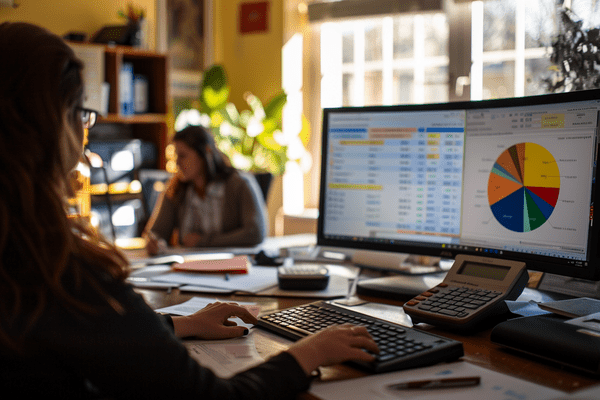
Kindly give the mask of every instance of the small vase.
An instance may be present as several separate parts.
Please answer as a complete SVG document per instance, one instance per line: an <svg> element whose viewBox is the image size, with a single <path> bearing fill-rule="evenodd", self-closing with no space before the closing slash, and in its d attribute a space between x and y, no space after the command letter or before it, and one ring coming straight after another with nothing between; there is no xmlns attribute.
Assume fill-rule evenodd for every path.
<svg viewBox="0 0 600 400"><path fill-rule="evenodd" d="M130 20L128 23L129 28L128 37L128 45L133 47L140 48L144 47L145 43L144 27L146 23L145 19L135 20L136 21Z"/></svg>

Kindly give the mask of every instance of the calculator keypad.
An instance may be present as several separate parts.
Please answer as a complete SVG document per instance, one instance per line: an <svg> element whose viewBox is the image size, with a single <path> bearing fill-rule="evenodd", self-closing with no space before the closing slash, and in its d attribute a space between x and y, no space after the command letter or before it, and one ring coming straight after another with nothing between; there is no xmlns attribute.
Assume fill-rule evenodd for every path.
<svg viewBox="0 0 600 400"><path fill-rule="evenodd" d="M493 302L502 292L484 289L472 289L464 287L455 287L444 285L440 285L427 291L407 302L406 305L428 312L458 318L464 318L470 315L471 313L485 305Z"/></svg>

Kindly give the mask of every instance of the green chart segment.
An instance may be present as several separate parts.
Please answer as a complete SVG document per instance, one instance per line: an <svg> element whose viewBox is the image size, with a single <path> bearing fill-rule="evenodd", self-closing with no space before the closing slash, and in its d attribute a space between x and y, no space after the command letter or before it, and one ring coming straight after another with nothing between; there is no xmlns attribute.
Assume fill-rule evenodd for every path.
<svg viewBox="0 0 600 400"><path fill-rule="evenodd" d="M491 210L497 221L507 229L516 232L530 232L540 227L548 220L556 205L560 190L560 175L558 166L552 154L546 148L534 143L527 142L516 144L505 150L497 159L490 174L488 184L488 199Z"/></svg>

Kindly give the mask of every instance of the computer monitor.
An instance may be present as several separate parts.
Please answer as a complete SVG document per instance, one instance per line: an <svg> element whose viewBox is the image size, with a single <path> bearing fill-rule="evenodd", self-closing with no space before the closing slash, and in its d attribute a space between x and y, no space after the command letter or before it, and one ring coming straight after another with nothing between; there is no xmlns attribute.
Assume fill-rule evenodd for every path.
<svg viewBox="0 0 600 400"><path fill-rule="evenodd" d="M600 98L600 90L492 100L413 105L328 108L323 110L322 160L317 244L328 248L363 249L454 258L458 254L484 256L525 261L528 269L590 280L600 280L599 226L594 220L594 203L600 193L596 184Z"/></svg>

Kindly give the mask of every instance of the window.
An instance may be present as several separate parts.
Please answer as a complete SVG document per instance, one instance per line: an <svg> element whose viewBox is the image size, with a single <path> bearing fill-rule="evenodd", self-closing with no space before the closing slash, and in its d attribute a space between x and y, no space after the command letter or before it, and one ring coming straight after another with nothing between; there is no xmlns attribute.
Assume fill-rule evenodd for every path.
<svg viewBox="0 0 600 400"><path fill-rule="evenodd" d="M596 0L565 0L559 4L554 0L504 0L466 1L443 0L443 7L433 4L428 12L370 15L363 18L321 20L311 26L312 34L318 36L320 47L315 53L320 55L320 63L306 63L322 69L311 74L319 78L307 83L304 89L312 93L320 93L320 106L312 107L308 113L312 128L313 146L313 159L319 161L321 114L321 107L384 105L393 104L438 102L460 99L486 99L540 94L547 92L542 81L551 74L549 56L552 39L559 29L559 6L569 7L584 20L584 27L591 28L600 25L600 3ZM316 162L309 180L311 185L309 206L316 207L318 203L319 167ZM390 1L381 0L382 7L389 7ZM328 2L342 4L344 0ZM462 89L470 84L470 91ZM428 3L424 0L418 4Z"/></svg>
<svg viewBox="0 0 600 400"><path fill-rule="evenodd" d="M541 94L546 92L541 80L550 74L549 54L546 46L550 44L552 35L557 29L557 14L554 0L530 0L526 1L505 0L501 1L472 2L472 40L471 55L472 59L471 78L471 99L475 100L530 95Z"/></svg>
<svg viewBox="0 0 600 400"><path fill-rule="evenodd" d="M357 21L335 22L324 23L321 28L321 103L323 107L385 105L404 103L417 103L447 100L447 96L440 98L440 92L446 93L448 83L448 27L446 17L442 12L428 15L416 15L370 18Z"/></svg>

